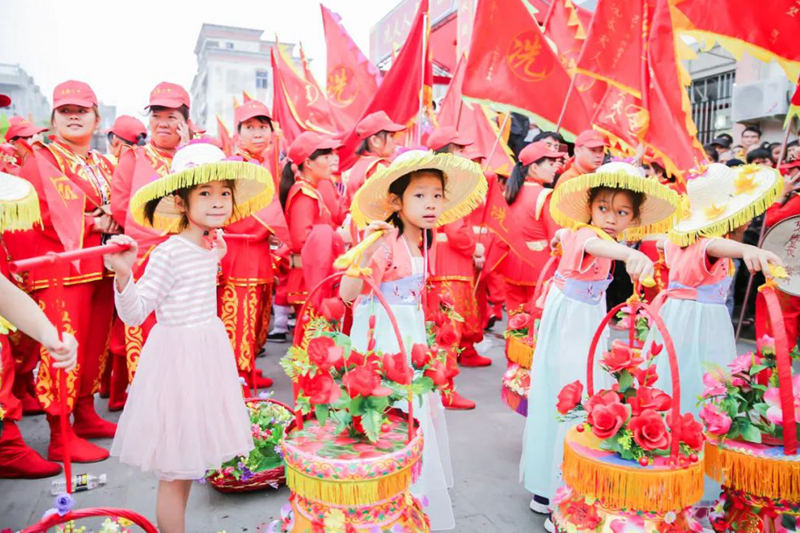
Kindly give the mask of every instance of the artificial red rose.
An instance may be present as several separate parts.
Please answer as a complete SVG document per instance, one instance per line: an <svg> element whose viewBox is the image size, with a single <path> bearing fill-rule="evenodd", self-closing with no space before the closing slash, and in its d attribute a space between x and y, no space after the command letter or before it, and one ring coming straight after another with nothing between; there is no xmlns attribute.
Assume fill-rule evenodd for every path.
<svg viewBox="0 0 800 533"><path fill-rule="evenodd" d="M628 402L631 406L633 416L641 414L644 410L651 409L659 412L668 410L672 405L672 399L669 395L658 389L647 387L640 387L637 391L635 396L631 397Z"/></svg>
<svg viewBox="0 0 800 533"><path fill-rule="evenodd" d="M411 358L412 364L415 368L422 369L429 362L431 355L429 348L426 344L417 343L412 346L411 354Z"/></svg>
<svg viewBox="0 0 800 533"><path fill-rule="evenodd" d="M362 422L362 418L360 415L352 416L352 427L357 433L366 434L366 431L364 427Z"/></svg>
<svg viewBox="0 0 800 533"><path fill-rule="evenodd" d="M643 369L639 367L629 370L636 379L640 386L647 387L651 386L656 383L658 377L655 365L651 365Z"/></svg>
<svg viewBox="0 0 800 533"><path fill-rule="evenodd" d="M310 362L319 368L322 372L326 372L332 367L340 368L343 364L343 348L337 345L331 337L323 336L319 336L310 340L307 350Z"/></svg>
<svg viewBox="0 0 800 533"><path fill-rule="evenodd" d="M345 373L342 379L343 383L347 388L348 392L351 397L359 396L387 396L391 394L392 390L381 386L381 379L376 368L372 364L367 364L355 368Z"/></svg>
<svg viewBox="0 0 800 533"><path fill-rule="evenodd" d="M413 378L413 371L407 363L405 358L402 353L397 353L395 354L387 354L383 356L383 367L386 378L399 384L404 385L412 384Z"/></svg>
<svg viewBox="0 0 800 533"><path fill-rule="evenodd" d="M443 348L454 346L458 343L458 335L454 327L450 321L445 321L439 328L436 337L436 344Z"/></svg>
<svg viewBox="0 0 800 533"><path fill-rule="evenodd" d="M622 342L617 340L612 343L612 347L610 351L604 353L601 363L611 374L638 367L643 361L640 350L631 347Z"/></svg>
<svg viewBox="0 0 800 533"><path fill-rule="evenodd" d="M367 361L367 359L364 354L354 349L350 353L345 362L348 368L357 367L365 365Z"/></svg>
<svg viewBox="0 0 800 533"><path fill-rule="evenodd" d="M437 387L442 387L448 383L447 370L444 364L441 361L435 360L431 363L429 368L425 370L425 376L429 377Z"/></svg>
<svg viewBox="0 0 800 533"><path fill-rule="evenodd" d="M592 424L592 431L599 439L607 439L612 437L617 434L629 417L629 408L624 404L617 402L606 404L596 405L592 412L593 423Z"/></svg>
<svg viewBox="0 0 800 533"><path fill-rule="evenodd" d="M681 424L680 431L680 440L694 450L700 450L705 439L703 431L703 425L698 421L694 417L691 413L686 413L681 416L680 420ZM667 423L670 427L674 427L672 421L672 413L668 412L666 418Z"/></svg>
<svg viewBox="0 0 800 533"><path fill-rule="evenodd" d="M581 402L583 389L582 384L578 379L562 388L558 395L557 409L559 413L566 414L574 408Z"/></svg>
<svg viewBox="0 0 800 533"><path fill-rule="evenodd" d="M654 410L644 410L640 415L631 418L628 427L633 434L634 441L645 450L649 451L668 448L670 441L670 436L666 425L661 415Z"/></svg>
<svg viewBox="0 0 800 533"><path fill-rule="evenodd" d="M610 390L601 390L591 397L584 403L584 407L588 415L587 420L590 425L594 425L592 413L596 407L602 405L619 404L621 403L620 398L617 392Z"/></svg>
<svg viewBox="0 0 800 533"><path fill-rule="evenodd" d="M345 306L342 300L338 297L331 297L323 300L320 307L320 310L324 318L329 321L337 321L341 319L345 312Z"/></svg>
<svg viewBox="0 0 800 533"><path fill-rule="evenodd" d="M300 389L305 395L309 397L309 400L312 405L325 404L330 404L338 400L341 395L341 389L329 374L318 372L313 378L307 375L301 376L298 381L298 385Z"/></svg>
<svg viewBox="0 0 800 533"><path fill-rule="evenodd" d="M525 328L530 325L530 316L526 313L518 313L509 318L508 323L508 328L512 330L517 330Z"/></svg>

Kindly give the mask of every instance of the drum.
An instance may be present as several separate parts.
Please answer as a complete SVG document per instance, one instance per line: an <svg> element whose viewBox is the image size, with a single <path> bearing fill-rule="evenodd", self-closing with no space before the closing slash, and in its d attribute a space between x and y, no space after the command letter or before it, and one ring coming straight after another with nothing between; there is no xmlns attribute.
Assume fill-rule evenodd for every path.
<svg viewBox="0 0 800 533"><path fill-rule="evenodd" d="M761 248L771 251L780 257L785 264L788 277L783 279L776 279L778 290L794 296L800 296L800 214L783 220L770 228L766 233Z"/></svg>

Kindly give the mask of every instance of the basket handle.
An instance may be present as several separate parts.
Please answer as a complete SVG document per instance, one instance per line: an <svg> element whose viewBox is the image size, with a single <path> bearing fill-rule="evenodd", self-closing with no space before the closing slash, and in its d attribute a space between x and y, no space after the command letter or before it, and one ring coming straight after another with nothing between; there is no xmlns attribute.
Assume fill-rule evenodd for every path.
<svg viewBox="0 0 800 533"><path fill-rule="evenodd" d="M629 328L629 339L632 338L635 325L635 319L640 309L644 311L653 321L664 342L664 347L668 355L672 384L672 402L671 411L672 415L670 453L671 461L677 462L678 458L681 430L680 405L680 394L681 390L678 364L674 344L663 320L652 308L649 304L642 302L638 296L639 287L638 282L634 288L634 294L628 301L617 305L607 313L596 330L590 346L587 364L587 393L590 397L594 395L593 370L596 350L603 332L610 321L624 306L630 306L632 318Z"/></svg>
<svg viewBox="0 0 800 533"><path fill-rule="evenodd" d="M388 303L378 287L371 279L365 277L361 278L369 287L384 309L389 319L397 341L399 350L403 357L404 364L408 365L409 358L397 321ZM305 315L314 295L328 282L343 277L347 272L341 271L333 274L320 281L309 293L298 315L298 320L302 320ZM410 442L414 437L413 397L409 388L408 407L408 441ZM294 334L294 345L300 346L303 340L303 328L296 327ZM303 425L302 415L299 410L295 412L297 427L302 429ZM294 395L296 399L298 390L295 385Z"/></svg>
<svg viewBox="0 0 800 533"><path fill-rule="evenodd" d="M21 533L46 533L47 530L57 525L66 523L73 520L84 518L102 516L112 516L129 520L138 526L147 533L158 533L156 527L143 516L135 512L126 509L98 507L96 508L86 508L68 512L63 515L54 513L41 520L37 523L24 529Z"/></svg>
<svg viewBox="0 0 800 533"><path fill-rule="evenodd" d="M784 454L793 455L797 453L797 441L791 359L789 353L789 343L786 335L783 316L774 283L769 281L758 289L764 299L775 343L775 349L782 414L782 421L784 445Z"/></svg>

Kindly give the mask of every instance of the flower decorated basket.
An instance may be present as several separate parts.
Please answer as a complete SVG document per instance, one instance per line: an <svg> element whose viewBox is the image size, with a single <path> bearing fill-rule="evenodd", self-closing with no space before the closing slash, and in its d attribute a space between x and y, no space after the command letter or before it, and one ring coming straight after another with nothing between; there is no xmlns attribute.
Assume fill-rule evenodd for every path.
<svg viewBox="0 0 800 533"><path fill-rule="evenodd" d="M690 512L691 506L701 499L703 491L703 471L701 459L704 439L701 426L691 414L680 415L680 389L677 362L672 341L662 320L634 295L626 304L621 304L608 313L597 330L589 351L586 386L588 398L583 399L583 385L579 380L568 385L559 393L558 412L565 417L587 416L585 421L567 432L564 444L563 477L565 485L559 489L553 503L553 522L558 532L627 533L680 532L703 531ZM664 346L653 345L648 354L643 352L641 342L637 340L634 321L630 322L627 342L614 341L611 350L603 354L601 367L617 380L610 389L595 391L593 382L594 354L607 322L627 305L632 316L639 316L641 311L648 315L664 338ZM652 387L656 380L654 357L664 350L669 358L672 381L672 396Z"/></svg>
<svg viewBox="0 0 800 533"><path fill-rule="evenodd" d="M530 312L523 311L509 317L505 334L506 343L505 350L507 361L507 368L502 379L501 397L508 407L523 416L527 416L528 402L528 395L530 384L530 371L536 343L536 332L542 313L542 308L539 304L546 285L545 281L550 276L557 265L559 254L553 254L543 268L539 278L531 301L527 305Z"/></svg>
<svg viewBox="0 0 800 533"><path fill-rule="evenodd" d="M375 315L371 317L367 351L361 353L353 348L347 336L326 326L316 327L312 321L281 362L284 369L295 384L297 410L295 420L288 428L282 445L286 471L286 482L291 491L289 506L271 527L274 532L368 533L390 531L429 532L429 524L421 503L411 495L410 488L420 471L423 442L422 432L413 414L412 396L431 392L448 381L441 351L429 349L427 345L415 345L409 359L397 323L380 291L367 280L391 321L399 348L398 354L384 354L375 349ZM408 413L393 407L399 401L407 401Z"/></svg>
<svg viewBox="0 0 800 533"><path fill-rule="evenodd" d="M55 498L55 507L47 511L39 522L25 529L20 533L43 533L53 530L57 532L71 533L86 530L83 526L76 525L76 521L88 518L107 517L100 526L98 533L130 533L141 530L147 533L157 533L156 527L141 515L130 510L117 508L88 508L73 510L74 500L69 494L61 494Z"/></svg>
<svg viewBox="0 0 800 533"><path fill-rule="evenodd" d="M281 447L285 430L294 417L293 411L286 405L268 397L258 398L248 398L245 402L250 414L251 430L255 447L248 456L238 456L228 461L215 470L209 471L206 475L206 481L218 491L228 493L260 490L268 487L277 488L285 482L285 473Z"/></svg>
<svg viewBox="0 0 800 533"><path fill-rule="evenodd" d="M712 511L712 525L716 531L755 532L800 532L800 457L797 453L798 428L796 423L800 418L800 376L792 376L792 361L800 359L796 349L790 352L774 282L770 280L760 288L775 338L759 340L759 353L742 355L728 365L728 370L714 369L704 375L705 388L701 416L705 424L708 441L706 445L706 473L723 485L722 497Z"/></svg>

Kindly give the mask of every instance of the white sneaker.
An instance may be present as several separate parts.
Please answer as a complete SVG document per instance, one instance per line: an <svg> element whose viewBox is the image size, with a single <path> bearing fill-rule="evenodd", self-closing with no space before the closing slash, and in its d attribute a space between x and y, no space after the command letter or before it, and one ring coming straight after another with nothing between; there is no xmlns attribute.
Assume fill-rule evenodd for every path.
<svg viewBox="0 0 800 533"><path fill-rule="evenodd" d="M554 533L555 531L555 527L551 519L552 518L547 518L544 524L544 527L546 531L550 533Z"/></svg>
<svg viewBox="0 0 800 533"><path fill-rule="evenodd" d="M536 497L531 499L529 507L535 513L543 515L549 515L551 512L551 510L547 504L542 503L538 501Z"/></svg>

